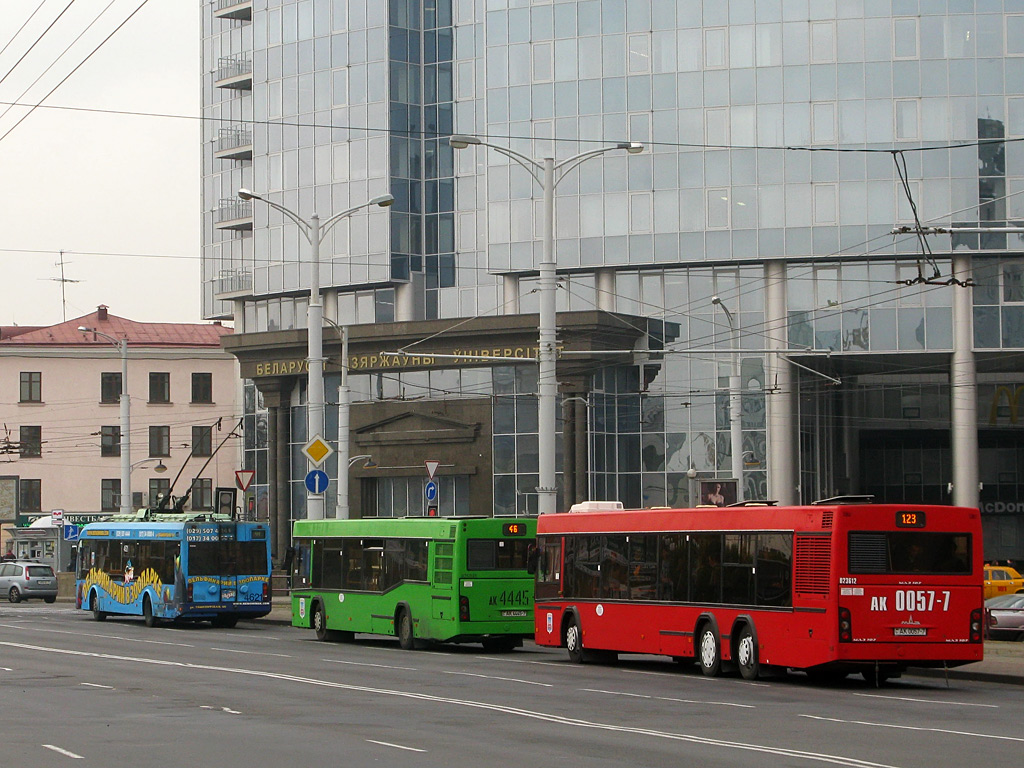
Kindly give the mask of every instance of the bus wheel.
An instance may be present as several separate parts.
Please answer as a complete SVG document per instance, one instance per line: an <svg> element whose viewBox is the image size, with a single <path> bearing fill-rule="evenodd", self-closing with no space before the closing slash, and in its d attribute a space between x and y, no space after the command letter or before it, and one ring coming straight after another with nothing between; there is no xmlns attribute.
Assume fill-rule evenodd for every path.
<svg viewBox="0 0 1024 768"><path fill-rule="evenodd" d="M325 611L321 603L317 603L312 616L312 627L316 634L317 639L321 641L327 641L331 639L331 631L327 629Z"/></svg>
<svg viewBox="0 0 1024 768"><path fill-rule="evenodd" d="M575 618L571 618L565 632L565 645L571 662L576 664L583 663L585 659L582 641L582 633L578 622Z"/></svg>
<svg viewBox="0 0 1024 768"><path fill-rule="evenodd" d="M712 625L708 622L702 629L700 635L700 664L703 674L710 677L715 677L719 675L721 670L721 659L719 638Z"/></svg>
<svg viewBox="0 0 1024 768"><path fill-rule="evenodd" d="M404 650L414 650L416 646L413 634L413 626L410 613L407 609L402 609L399 614L398 621L398 636L400 647Z"/></svg>
<svg viewBox="0 0 1024 768"><path fill-rule="evenodd" d="M94 620L99 622L103 621L107 618L107 614L103 611L99 610L99 602L97 592L92 592L90 599L90 608L92 612Z"/></svg>
<svg viewBox="0 0 1024 768"><path fill-rule="evenodd" d="M745 625L741 633L737 651L737 659L740 673L744 680L756 680L759 676L760 669L757 648L752 631L749 625Z"/></svg>
<svg viewBox="0 0 1024 768"><path fill-rule="evenodd" d="M146 595L143 602L143 615L146 626L150 628L155 627L157 623L157 619L154 614L150 597Z"/></svg>

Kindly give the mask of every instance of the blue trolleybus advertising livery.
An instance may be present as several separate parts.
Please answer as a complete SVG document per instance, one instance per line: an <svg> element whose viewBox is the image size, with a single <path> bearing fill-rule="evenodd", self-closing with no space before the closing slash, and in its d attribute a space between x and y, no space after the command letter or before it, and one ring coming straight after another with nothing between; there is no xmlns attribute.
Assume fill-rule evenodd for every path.
<svg viewBox="0 0 1024 768"><path fill-rule="evenodd" d="M95 619L102 622L108 615L141 615L149 627L161 620L186 621L209 621L217 627L233 627L239 619L252 619L267 615L271 610L269 532L268 524L234 521L229 514L141 511L134 516L116 516L106 521L87 525L81 530L77 564L76 606L92 612Z"/></svg>

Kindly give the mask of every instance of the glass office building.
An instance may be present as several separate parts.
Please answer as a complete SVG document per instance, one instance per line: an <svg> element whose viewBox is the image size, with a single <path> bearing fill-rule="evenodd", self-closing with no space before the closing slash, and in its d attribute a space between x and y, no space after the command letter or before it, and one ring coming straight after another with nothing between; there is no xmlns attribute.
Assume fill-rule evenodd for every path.
<svg viewBox="0 0 1024 768"><path fill-rule="evenodd" d="M415 342L430 350L463 323L490 317L493 329L539 311L537 271L545 225L539 185L523 167L486 145L453 150L447 137L463 133L532 158L563 158L626 141L644 142L642 155L613 151L588 160L559 181L554 228L559 325L585 313L610 313L636 328L629 354L595 355L587 368L560 357L559 510L582 498L620 499L628 506L697 504L705 484L719 481L738 498L802 502L842 494L872 494L881 500L979 505L985 515L987 557L1024 557L1024 233L1024 0L208 0L204 3L203 308L207 319L233 319L252 360L275 360L290 342L301 359L311 274L307 245L294 223L265 205L235 196L244 186L304 216L332 214L388 192L396 198L392 208L361 211L332 229L321 250L320 280L328 320L363 330L366 350L404 349ZM350 376L362 454L379 453L385 422L456 409L479 429L445 476L442 513L515 514L537 510L537 366L505 359L488 364L455 356L401 369L372 363ZM252 379L246 461L294 518L303 516L302 462L294 458L305 439L305 381L287 373ZM354 514L424 514L423 475L406 459L386 470L361 470ZM328 367L329 432L337 409L337 367ZM421 456L440 449L422 424ZM488 508L468 502L483 484ZM955 230L917 236L919 225ZM280 447L255 437L260 423Z"/></svg>

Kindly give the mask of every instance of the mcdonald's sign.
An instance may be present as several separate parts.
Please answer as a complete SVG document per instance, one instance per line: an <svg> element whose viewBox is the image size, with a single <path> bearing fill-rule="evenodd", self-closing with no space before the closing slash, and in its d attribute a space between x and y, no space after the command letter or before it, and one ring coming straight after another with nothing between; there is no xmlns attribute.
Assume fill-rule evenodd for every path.
<svg viewBox="0 0 1024 768"><path fill-rule="evenodd" d="M1024 385L1019 385L1014 388L1004 385L996 386L990 408L989 419L989 424L995 426L1000 415L1000 406L1005 395L1010 424L1016 425L1018 421L1018 412L1021 395L1024 394Z"/></svg>

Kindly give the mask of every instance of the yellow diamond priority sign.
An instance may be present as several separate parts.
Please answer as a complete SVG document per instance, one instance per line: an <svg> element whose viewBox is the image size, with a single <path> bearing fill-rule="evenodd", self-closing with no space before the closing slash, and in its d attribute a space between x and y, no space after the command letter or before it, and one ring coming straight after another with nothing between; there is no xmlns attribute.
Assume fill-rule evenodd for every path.
<svg viewBox="0 0 1024 768"><path fill-rule="evenodd" d="M303 454L318 468L330 455L334 453L334 449L319 435L315 435L302 449Z"/></svg>

